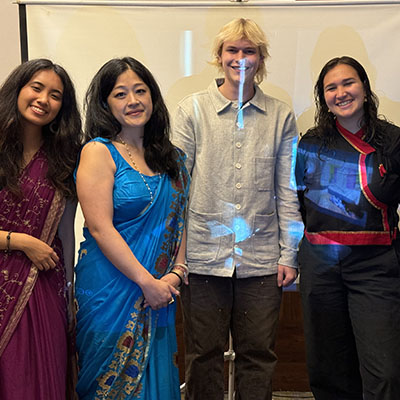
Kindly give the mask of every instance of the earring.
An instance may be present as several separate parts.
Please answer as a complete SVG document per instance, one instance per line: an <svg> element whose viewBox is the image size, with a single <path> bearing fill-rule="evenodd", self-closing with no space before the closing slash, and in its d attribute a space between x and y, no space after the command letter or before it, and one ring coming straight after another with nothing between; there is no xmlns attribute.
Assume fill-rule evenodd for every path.
<svg viewBox="0 0 400 400"><path fill-rule="evenodd" d="M49 129L52 134L55 134L56 133L58 129L58 125L56 121L55 120L51 122L49 126Z"/></svg>

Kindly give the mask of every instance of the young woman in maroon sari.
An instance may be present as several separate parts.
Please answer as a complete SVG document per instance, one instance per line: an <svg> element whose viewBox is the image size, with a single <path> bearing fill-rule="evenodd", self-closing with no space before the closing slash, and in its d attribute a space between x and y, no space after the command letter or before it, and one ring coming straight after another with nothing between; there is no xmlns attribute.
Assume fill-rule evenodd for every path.
<svg viewBox="0 0 400 400"><path fill-rule="evenodd" d="M66 390L68 353L67 280L72 280L74 246L73 223L76 206L72 174L80 147L81 125L73 84L63 68L44 58L24 63L13 71L0 89L0 399L48 399L57 400L66 398Z"/></svg>

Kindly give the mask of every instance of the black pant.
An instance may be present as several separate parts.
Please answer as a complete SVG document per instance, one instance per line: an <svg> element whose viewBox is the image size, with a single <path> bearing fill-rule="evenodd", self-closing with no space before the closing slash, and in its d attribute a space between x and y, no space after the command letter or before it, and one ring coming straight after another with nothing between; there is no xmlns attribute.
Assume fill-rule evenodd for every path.
<svg viewBox="0 0 400 400"><path fill-rule="evenodd" d="M224 400L224 352L228 339L229 329L231 329L235 354L235 380L236 400L268 400L272 398L271 380L276 361L276 356L273 350L274 346L281 299L281 289L277 287L276 275L248 278L244 279L215 277L206 275L198 275L190 274L190 285L183 288L181 297L183 302L184 318L186 381L186 400Z"/></svg>
<svg viewBox="0 0 400 400"><path fill-rule="evenodd" d="M350 399L369 400L393 400L400 399L400 266L395 246L352 246L312 245L304 238L299 250L300 284L304 314L304 323L307 354L307 363L311 387L316 400L346 400Z"/></svg>

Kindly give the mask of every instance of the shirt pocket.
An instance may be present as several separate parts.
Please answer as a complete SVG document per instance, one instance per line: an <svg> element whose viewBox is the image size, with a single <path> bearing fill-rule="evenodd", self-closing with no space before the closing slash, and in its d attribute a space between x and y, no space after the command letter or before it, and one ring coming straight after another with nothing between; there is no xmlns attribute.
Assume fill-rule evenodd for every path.
<svg viewBox="0 0 400 400"><path fill-rule="evenodd" d="M254 231L255 233L252 238L253 252L254 258L258 263L274 262L278 260L279 256L279 237L278 232L279 230L277 216L275 212L263 215L259 214L255 214L254 219Z"/></svg>
<svg viewBox="0 0 400 400"><path fill-rule="evenodd" d="M217 258L221 242L221 237L227 233L226 230L221 222L221 213L200 213L189 208L187 222L187 262L196 262L209 263L215 261Z"/></svg>
<svg viewBox="0 0 400 400"><path fill-rule="evenodd" d="M258 191L268 191L273 190L274 186L275 167L275 163L276 157L254 157L255 168L254 181L256 187Z"/></svg>

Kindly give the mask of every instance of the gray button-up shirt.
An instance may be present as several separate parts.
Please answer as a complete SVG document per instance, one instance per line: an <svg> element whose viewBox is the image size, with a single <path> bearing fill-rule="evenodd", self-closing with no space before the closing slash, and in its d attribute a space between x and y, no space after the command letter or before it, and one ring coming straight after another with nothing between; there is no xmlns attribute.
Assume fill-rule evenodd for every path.
<svg viewBox="0 0 400 400"><path fill-rule="evenodd" d="M188 96L179 103L173 126L173 143L187 153L187 167L192 176L187 223L187 259L190 272L225 277L232 276L235 269L239 278L272 274L277 272L277 264L296 267L297 245L303 231L293 176L297 138L297 132L294 115L285 103L265 95L257 85L254 97L242 107L243 124L237 103L226 99L220 92L217 86L223 82L218 79L205 90Z"/></svg>

